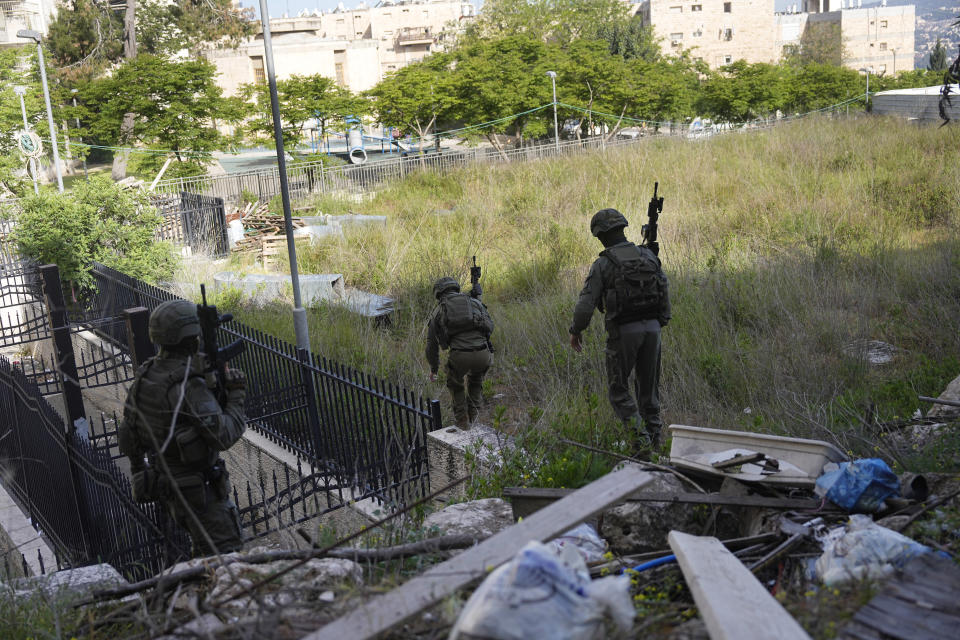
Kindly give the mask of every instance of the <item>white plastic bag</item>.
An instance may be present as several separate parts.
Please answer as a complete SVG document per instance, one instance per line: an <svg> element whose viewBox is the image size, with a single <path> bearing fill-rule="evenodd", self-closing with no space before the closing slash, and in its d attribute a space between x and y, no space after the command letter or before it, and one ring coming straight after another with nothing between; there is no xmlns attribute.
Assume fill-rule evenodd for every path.
<svg viewBox="0 0 960 640"><path fill-rule="evenodd" d="M897 532L877 524L867 515L852 515L847 525L832 529L821 539L825 551L817 561L815 567L817 575L823 583L829 586L852 580L883 577L893 572L895 568L901 567L911 558L932 550Z"/></svg>
<svg viewBox="0 0 960 640"><path fill-rule="evenodd" d="M622 632L630 628L635 613L629 591L630 581L628 576L605 577L591 582L584 559L573 546L564 546L559 550L535 541L527 544L514 558L491 573L469 599L449 636L450 640L464 640L477 637L489 640L592 640L604 637L605 617L609 616Z"/></svg>
<svg viewBox="0 0 960 640"><path fill-rule="evenodd" d="M607 542L601 538L593 527L586 523L582 523L573 529L550 541L548 545L555 547L559 552L563 547L571 546L576 549L587 563L602 560L607 548Z"/></svg>

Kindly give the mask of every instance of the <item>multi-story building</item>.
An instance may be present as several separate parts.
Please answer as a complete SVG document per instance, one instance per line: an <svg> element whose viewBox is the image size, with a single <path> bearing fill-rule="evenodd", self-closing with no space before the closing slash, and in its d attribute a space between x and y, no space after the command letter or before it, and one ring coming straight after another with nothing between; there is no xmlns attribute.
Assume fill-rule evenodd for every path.
<svg viewBox="0 0 960 640"><path fill-rule="evenodd" d="M836 29L824 31L841 40L836 47L843 52L842 64L854 69L868 68L877 73L893 73L914 69L915 5L888 7L884 0L877 6L861 7L862 0L806 0L784 12L775 12L772 0L645 0L636 9L661 41L661 49L668 54L690 49L692 57L704 60L713 69L741 59L751 63L780 61L788 47L798 46L805 33L829 25L836 25Z"/></svg>
<svg viewBox="0 0 960 640"><path fill-rule="evenodd" d="M15 36L19 30L35 30L45 35L50 23L57 13L57 0L34 0L25 2L0 0L0 47L22 46L31 42Z"/></svg>
<svg viewBox="0 0 960 640"><path fill-rule="evenodd" d="M387 74L442 48L444 34L458 29L474 15L474 6L467 0L383 0L373 7L360 6L351 10L341 4L331 12L301 13L298 17L271 18L270 24L276 73L280 79L295 74L304 75L319 74L329 77L353 91L370 89ZM204 54L217 66L220 73L218 81L227 94L236 94L240 85L264 80L264 69L262 32L233 49L210 50Z"/></svg>

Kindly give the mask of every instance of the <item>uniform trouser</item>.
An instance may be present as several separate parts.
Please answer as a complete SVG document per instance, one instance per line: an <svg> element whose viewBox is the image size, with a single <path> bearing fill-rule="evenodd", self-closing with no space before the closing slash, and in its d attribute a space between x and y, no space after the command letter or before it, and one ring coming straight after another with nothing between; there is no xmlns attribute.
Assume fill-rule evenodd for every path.
<svg viewBox="0 0 960 640"><path fill-rule="evenodd" d="M461 351L451 350L448 357L446 384L452 395L454 415L458 425L475 420L483 404L482 389L482 384L484 377L492 363L493 355L488 349L484 348L477 351ZM464 382L466 377L466 394Z"/></svg>
<svg viewBox="0 0 960 640"><path fill-rule="evenodd" d="M192 517L175 493L164 500L166 508L178 525L187 530L191 538L193 546L192 552L194 557L206 556L241 550L243 543L237 508L229 497L230 486L228 475L225 470L221 477L214 481L207 481L202 473L194 473L176 476L176 481L182 495L196 518Z"/></svg>
<svg viewBox="0 0 960 640"><path fill-rule="evenodd" d="M660 368L661 334L659 322L654 319L629 323L619 326L617 331L607 335L606 360L609 400L618 417L625 422L635 417L643 420L650 435L658 435L661 426L660 405L658 389ZM629 383L630 373L634 374L634 398L630 392Z"/></svg>

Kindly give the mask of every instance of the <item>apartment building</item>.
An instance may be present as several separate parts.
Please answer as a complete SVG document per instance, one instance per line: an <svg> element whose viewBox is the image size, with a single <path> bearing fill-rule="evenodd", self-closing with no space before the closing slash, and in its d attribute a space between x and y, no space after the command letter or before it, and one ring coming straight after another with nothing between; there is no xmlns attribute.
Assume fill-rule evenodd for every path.
<svg viewBox="0 0 960 640"><path fill-rule="evenodd" d="M854 69L869 68L876 73L893 73L914 69L915 5L888 7L884 0L878 6L862 7L862 0L806 0L782 12L775 12L773 0L643 0L636 11L661 40L662 50L668 54L690 49L693 57L704 61L713 69L741 59L751 63L781 61L786 47L799 45L805 32L825 24L835 24L839 27L836 31L843 44L844 55L843 64Z"/></svg>
<svg viewBox="0 0 960 640"><path fill-rule="evenodd" d="M23 2L0 0L0 47L6 47L21 46L30 42L16 36L17 32L24 29L37 31L45 35L47 31L49 24L56 15L57 9L57 0L35 0Z"/></svg>
<svg viewBox="0 0 960 640"><path fill-rule="evenodd" d="M383 0L374 7L362 5L348 10L342 3L331 12L303 12L297 17L270 18L270 26L276 72L279 79L295 74L304 75L321 74L356 92L371 88L387 74L442 48L446 31L460 29L474 14L474 6L467 0ZM265 80L262 32L233 49L212 50L203 54L215 64L220 74L218 82L228 95L235 95L242 84Z"/></svg>

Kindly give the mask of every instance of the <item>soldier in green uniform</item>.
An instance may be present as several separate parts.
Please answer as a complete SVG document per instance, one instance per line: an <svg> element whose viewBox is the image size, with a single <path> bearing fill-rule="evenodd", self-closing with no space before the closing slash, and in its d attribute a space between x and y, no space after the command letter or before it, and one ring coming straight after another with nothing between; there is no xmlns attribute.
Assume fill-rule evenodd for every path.
<svg viewBox="0 0 960 640"><path fill-rule="evenodd" d="M228 370L224 384L226 395L222 406L204 375L206 357L199 352L201 329L196 304L182 300L162 302L151 315L149 322L149 338L160 347L159 353L140 367L129 390L119 431L119 450L130 459L135 499L141 502L160 500L176 522L190 533L195 557L239 550L243 543L237 509L230 498L231 489L225 465L218 455L239 440L246 426L246 417L243 410L246 382L244 374L238 369Z"/></svg>
<svg viewBox="0 0 960 640"><path fill-rule="evenodd" d="M428 322L426 349L426 358L431 370L430 380L435 380L439 365L439 349L449 349L446 372L446 386L451 392L456 425L463 430L469 429L476 420L483 403L482 392L482 382L493 360L489 339L494 327L494 323L485 306L479 299L479 289L476 297L460 292L459 282L449 277L442 277L436 281L433 291L438 303Z"/></svg>
<svg viewBox="0 0 960 640"><path fill-rule="evenodd" d="M661 330L671 318L667 279L662 270L659 259L648 247L628 242L623 231L629 222L616 209L603 209L593 216L590 227L592 234L601 241L605 249L592 264L575 308L572 323L569 329L571 346L577 353L582 350L582 332L588 327L595 308L605 314L605 326L608 337L605 351L609 398L615 412L628 428L636 428L635 445L638 452L647 451L658 442L662 425L658 390L660 366ZM628 383L631 372L635 375L633 398Z"/></svg>

